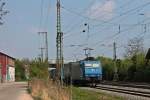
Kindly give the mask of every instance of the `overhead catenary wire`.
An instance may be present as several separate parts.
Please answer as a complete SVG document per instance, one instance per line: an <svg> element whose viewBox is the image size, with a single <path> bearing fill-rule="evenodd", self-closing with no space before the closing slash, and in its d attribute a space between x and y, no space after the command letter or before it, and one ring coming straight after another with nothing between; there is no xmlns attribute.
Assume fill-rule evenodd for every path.
<svg viewBox="0 0 150 100"><path fill-rule="evenodd" d="M118 16L113 17L113 18L103 23L103 24L107 23L111 23L109 22L112 21L116 19L118 20L118 18L116 17L120 17L125 15L133 11L141 9L149 5L150 3L150 2L147 3L137 7L124 12ZM94 33L97 33L102 32L104 30L109 30L107 29L112 27L109 26L107 27L106 27L103 29L97 32ZM102 24L98 24L101 25L102 27ZM95 27L97 26L92 25ZM92 36L94 36L93 33ZM127 18L126 16L125 18ZM90 35L90 37L91 37L91 36Z"/></svg>
<svg viewBox="0 0 150 100"><path fill-rule="evenodd" d="M118 17L124 16L125 15L133 11L140 9L149 5L150 5L150 2L144 4L129 10L124 12L117 16L116 16L109 20L104 22L101 24L93 25L96 27L101 25L105 23L109 23L111 21L118 19Z"/></svg>
<svg viewBox="0 0 150 100"><path fill-rule="evenodd" d="M96 46L100 43L104 43L102 42L109 41L111 39L112 39L117 36L124 32L128 31L128 30L132 29L138 25L139 24L136 25L131 27L121 31L116 33L116 34L113 35L109 37L106 37L106 38L102 40L97 42L98 43L93 44L93 46ZM141 34L141 33L140 32L140 34ZM78 49L79 49L79 48L78 47Z"/></svg>
<svg viewBox="0 0 150 100"><path fill-rule="evenodd" d="M106 13L104 13L97 18L94 18L90 20L100 21L104 23L107 21L101 20L99 20L99 18L103 19L101 18L105 17L106 14L107 13L112 13L112 11L108 12L110 11L103 10L103 12L107 12ZM128 2L118 7L117 9L120 9L126 7L126 5L132 4L133 2L133 0L129 0ZM93 13L90 13L90 15L94 13L95 12L99 10L97 9L101 9L103 6L99 7L96 7L98 8L94 10ZM117 23L108 23L114 25ZM107 1L106 0L106 2L107 2ZM115 8L114 9L115 11Z"/></svg>
<svg viewBox="0 0 150 100"><path fill-rule="evenodd" d="M103 30L106 30L110 27L105 27L105 28L101 30L91 34L93 35L89 37L91 37L96 36L92 34L103 32ZM137 25L135 24L131 25L133 26ZM127 18L126 16L125 18ZM118 25L118 24L117 23L117 25Z"/></svg>
<svg viewBox="0 0 150 100"><path fill-rule="evenodd" d="M39 47L44 49L41 51L45 52L45 56L48 61L48 31L47 33L48 29L48 20L51 4L50 6L51 2L50 0L46 1L45 0L41 0L40 3L40 7L39 22L38 32L39 36ZM39 33L45 33L45 37L43 34L43 36Z"/></svg>
<svg viewBox="0 0 150 100"><path fill-rule="evenodd" d="M89 4L85 9L83 9L83 11L80 12L80 13L78 13L74 11L72 12L72 11L66 9L66 11L72 14L74 13L74 15L80 16L81 15L87 11L87 9L89 9L90 6L94 4L95 0L93 0ZM69 33L71 30L75 29L75 26L79 25L80 23L83 23L84 20L83 18L80 22L73 24L71 19L71 22L68 23L67 28L70 27L65 33ZM75 20L76 19L76 17L73 20ZM71 26L72 24L73 26ZM64 7L64 6L63 6ZM74 12L75 12L75 13ZM70 26L71 26L71 27Z"/></svg>
<svg viewBox="0 0 150 100"><path fill-rule="evenodd" d="M41 49L40 52L39 56L40 56L42 60L44 58L42 57L43 55L44 50L43 52L44 48L43 46L42 48L42 43L41 45L42 40L39 33L42 29L42 25L43 17L43 10L44 4L44 0L41 0L40 4L40 8L39 21L38 33L39 37L39 47L37 47Z"/></svg>
<svg viewBox="0 0 150 100"><path fill-rule="evenodd" d="M44 0L41 0L40 11L40 20L39 27L39 31L41 31L43 18L43 12L44 4Z"/></svg>
<svg viewBox="0 0 150 100"><path fill-rule="evenodd" d="M75 29L76 29L76 27L74 27L79 25L80 27L82 25L84 20L90 20L97 21L97 19L94 19L87 16L83 14L81 14L72 10L68 9L63 6L60 7L62 8L66 11L73 14L82 18L84 18L84 19L80 21L81 22L75 24L69 29L64 33L69 34L69 32L70 32ZM80 25L80 23L81 23L81 24ZM69 24L69 26L70 26L70 25Z"/></svg>
<svg viewBox="0 0 150 100"><path fill-rule="evenodd" d="M138 9L144 8L145 7L149 5L150 3L150 2L148 3L147 3L143 5L138 8L137 6L135 10L135 8L133 9L128 10L128 13L127 11L121 14L120 17L125 15L129 13ZM102 32L103 30L107 30L112 27L109 26L107 27L106 27L92 34L93 35L89 37L93 37L94 35L93 34ZM113 17L110 21L117 19L118 21L118 18L117 17ZM126 16L124 19L127 18ZM136 13L135 11L134 13ZM107 23L107 22L106 21L106 23ZM109 22L108 21L108 23L109 23ZM102 24L101 23L101 25L102 25ZM133 25L134 25L134 24L133 23Z"/></svg>
<svg viewBox="0 0 150 100"><path fill-rule="evenodd" d="M150 17L145 19L144 20L139 23L138 23L131 27L127 28L123 30L119 30L121 31L114 34L111 36L107 37L104 39L93 44L95 46L96 46L100 43L104 43L102 42L112 39L118 35L122 34L122 33L127 31L139 25L139 24L144 22L145 21L149 20L150 18Z"/></svg>
<svg viewBox="0 0 150 100"><path fill-rule="evenodd" d="M71 13L73 13L81 17L83 17L89 19L89 17L88 17L76 12L69 9L67 9L63 6L62 8L66 10ZM118 16L122 16L130 12L139 8L140 7L136 7L136 8L129 10L125 12ZM123 8L121 5L120 8ZM144 5L141 7L145 6L147 5ZM129 3L128 1L127 5ZM125 3L124 6L126 5ZM111 19L112 20L115 18ZM94 19L93 18L93 20L94 20ZM105 22L106 24L106 21Z"/></svg>
<svg viewBox="0 0 150 100"><path fill-rule="evenodd" d="M44 26L46 31L48 31L48 25L50 12L51 6L51 0L48 0L47 8L46 15L45 24L44 22L45 26Z"/></svg>
<svg viewBox="0 0 150 100"><path fill-rule="evenodd" d="M87 16L84 15L72 10L68 9L63 6L62 8L70 13L71 13L80 17L82 17L89 20L93 20L98 21L97 19L91 18ZM128 2L120 6L118 9L123 8L128 4L132 4L131 3L132 0L129 0ZM98 7L97 6L97 10L96 8L92 13L90 11L90 14L94 13L94 11L95 11L102 8L102 6ZM109 13L111 12L106 11ZM106 14L102 15L105 16L105 15ZM112 24L111 22L110 24ZM103 5L103 4L102 3L102 5ZM101 17L102 17L102 16L101 15ZM105 21L104 20L104 22L105 22Z"/></svg>
<svg viewBox="0 0 150 100"><path fill-rule="evenodd" d="M147 3L143 5L137 7L124 12L118 16L113 17L111 20L103 22L104 23L110 23L109 21L111 21L117 19L117 17L120 17L125 15L129 13L138 9L140 9L150 4L150 2L148 3ZM111 23L113 25L116 25L116 23ZM72 31L72 28L69 32L65 32L68 33L71 31ZM107 28L103 28L106 29L110 27L105 27ZM92 27L97 27L95 25ZM102 31L99 31L96 33L100 32ZM86 18L88 18L87 16ZM121 7L121 6L120 5L120 7ZM69 11L69 10L68 9L68 11ZM72 13L73 13L73 12L72 11ZM75 14L76 14L76 13L75 12ZM78 13L78 15L79 15L79 14ZM82 17L82 16L81 15L81 17ZM101 25L102 25L102 24L101 23ZM73 29L74 29L74 28L73 27ZM92 33L92 35L93 35L93 34ZM90 37L91 37L91 36L90 35Z"/></svg>
<svg viewBox="0 0 150 100"><path fill-rule="evenodd" d="M135 10L143 8L143 7L146 7L144 6L142 7L140 6L140 8L138 8L139 6L138 7L136 7L137 9L134 9L134 12ZM125 15L127 15L128 13L123 12L123 13L120 13ZM116 36L114 34L113 37L115 37L118 36L119 34L117 33ZM130 12L133 12L128 10L130 14ZM137 25L133 25L133 26L137 26ZM121 31L120 33L124 33ZM130 9L130 10L133 10L133 9ZM110 23L109 21L108 23ZM123 15L122 15L123 16ZM132 28L131 28L132 29ZM130 30L130 29L129 29ZM118 34L118 35L117 34ZM106 39L107 39L107 38ZM111 38L110 39L111 39Z"/></svg>

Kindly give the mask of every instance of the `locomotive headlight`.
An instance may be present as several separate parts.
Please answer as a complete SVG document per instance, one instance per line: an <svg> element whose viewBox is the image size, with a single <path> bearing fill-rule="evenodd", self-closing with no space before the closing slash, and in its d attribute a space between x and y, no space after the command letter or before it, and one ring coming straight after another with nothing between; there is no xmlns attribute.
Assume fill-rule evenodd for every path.
<svg viewBox="0 0 150 100"><path fill-rule="evenodd" d="M99 64L93 64L93 67L99 67Z"/></svg>

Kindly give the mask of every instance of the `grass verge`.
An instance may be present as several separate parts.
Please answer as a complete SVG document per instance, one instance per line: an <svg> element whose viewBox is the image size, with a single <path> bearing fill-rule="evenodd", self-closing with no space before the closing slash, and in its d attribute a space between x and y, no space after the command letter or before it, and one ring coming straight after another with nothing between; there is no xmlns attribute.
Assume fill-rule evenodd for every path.
<svg viewBox="0 0 150 100"><path fill-rule="evenodd" d="M125 100L123 98L115 96L108 95L108 94L96 92L88 90L85 90L75 87L72 88L72 92L73 96L72 94L73 98L72 96L73 99L71 100Z"/></svg>
<svg viewBox="0 0 150 100"><path fill-rule="evenodd" d="M37 79L30 81L28 92L33 96L34 100L125 100L120 97L113 96L103 93L96 92L88 90L81 89L77 87L71 87L73 88L67 87L63 87L63 88L58 85L57 84L50 81L41 80Z"/></svg>
<svg viewBox="0 0 150 100"><path fill-rule="evenodd" d="M67 93L67 89L61 87L55 83L51 82L53 81L48 81L37 79L35 79L31 81L29 87L29 91L34 99L35 100L69 100L69 96L70 98L68 91Z"/></svg>

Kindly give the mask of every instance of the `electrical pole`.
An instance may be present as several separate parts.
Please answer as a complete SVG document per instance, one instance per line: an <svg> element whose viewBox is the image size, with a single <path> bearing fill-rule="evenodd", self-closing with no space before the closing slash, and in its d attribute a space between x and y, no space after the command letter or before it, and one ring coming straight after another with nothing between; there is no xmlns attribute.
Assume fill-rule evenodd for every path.
<svg viewBox="0 0 150 100"><path fill-rule="evenodd" d="M45 35L45 51L46 49L45 54L45 60L48 61L48 39L47 32L39 32L37 33Z"/></svg>
<svg viewBox="0 0 150 100"><path fill-rule="evenodd" d="M45 40L46 52L46 60L48 63L48 38L47 31L45 35Z"/></svg>
<svg viewBox="0 0 150 100"><path fill-rule="evenodd" d="M63 32L61 32L61 19L60 8L61 4L60 6L60 0L57 0L57 31L56 44L57 52L56 57L57 55L56 62L56 77L59 81L60 79L60 81L63 86L63 69L64 65L63 56Z"/></svg>
<svg viewBox="0 0 150 100"><path fill-rule="evenodd" d="M118 80L118 70L116 64L116 58L117 60L116 51L116 43L114 41L113 46L113 54L114 66L115 71L113 80L116 81Z"/></svg>
<svg viewBox="0 0 150 100"><path fill-rule="evenodd" d="M42 63L44 58L43 52L44 54L44 49L46 49L41 47L40 49L41 51L41 56L40 54L41 58Z"/></svg>
<svg viewBox="0 0 150 100"><path fill-rule="evenodd" d="M144 24L144 29L143 33L146 33L147 31L147 26L148 25Z"/></svg>
<svg viewBox="0 0 150 100"><path fill-rule="evenodd" d="M94 49L87 47L84 49L83 49L85 53L86 58L90 57L91 55L91 51L94 50ZM87 26L87 41L86 39L87 45L88 45L90 34L89 35L90 31L90 27L88 23L85 23L84 26ZM86 30L83 30L83 32L86 32Z"/></svg>

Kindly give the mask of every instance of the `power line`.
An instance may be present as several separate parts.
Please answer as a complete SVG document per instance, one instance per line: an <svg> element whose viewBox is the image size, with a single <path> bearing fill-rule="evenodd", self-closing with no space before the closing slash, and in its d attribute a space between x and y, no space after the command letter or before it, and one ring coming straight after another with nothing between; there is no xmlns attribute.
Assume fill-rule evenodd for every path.
<svg viewBox="0 0 150 100"><path fill-rule="evenodd" d="M62 8L68 12L78 16L82 18L84 18L85 21L85 19L95 21L100 21L95 18L91 18L87 16L74 11L66 8L64 6L60 7ZM73 27L69 29L70 30L64 33L69 33L70 31L71 30L76 28ZM79 23L78 23L72 26L77 26ZM81 23L84 21L82 20L80 23ZM111 23L109 24L113 24L115 23ZM105 22L104 20L103 22ZM105 15L104 14L104 16L105 16Z"/></svg>
<svg viewBox="0 0 150 100"><path fill-rule="evenodd" d="M117 35L121 35L120 34L129 30L139 25L139 24L144 22L145 21L150 19L150 18L147 18L145 19L139 23L138 23L133 26L123 30L122 31L121 29L119 34L118 32L111 36L107 37L104 39L93 44L95 46L98 44L103 42L109 39L111 39L117 36Z"/></svg>
<svg viewBox="0 0 150 100"><path fill-rule="evenodd" d="M109 20L102 23L108 23L113 20L118 19L118 17L124 16L125 15L129 13L138 9L140 9L149 5L150 3L149 1L148 3L146 3L137 7L124 12L117 16L116 16ZM93 25L96 27L102 25L100 24L96 24L98 25Z"/></svg>
<svg viewBox="0 0 150 100"><path fill-rule="evenodd" d="M44 0L41 0L40 11L40 20L39 27L39 31L41 31L42 24L43 18L43 10L44 4Z"/></svg>
<svg viewBox="0 0 150 100"><path fill-rule="evenodd" d="M117 33L112 36L110 36L110 39L118 35L122 32L128 31L129 30L137 26L142 23L146 20L150 20L148 19L150 18L146 19L140 22L141 23L134 24L130 27L121 31L120 29L120 32ZM95 32L98 33L103 31L98 31L100 32ZM107 36L106 40L108 38L109 39ZM107 29L107 28L106 27L106 29ZM95 34L95 33L94 32L94 34ZM94 36L94 35L93 34L93 36ZM91 36L90 35L90 37L91 37Z"/></svg>
<svg viewBox="0 0 150 100"><path fill-rule="evenodd" d="M68 9L63 6L60 7L67 11L78 16L82 17L86 19L90 19L90 18L79 13L72 10Z"/></svg>
<svg viewBox="0 0 150 100"><path fill-rule="evenodd" d="M126 12L120 14L122 15L119 15L119 17L125 15L131 12L131 10L133 11L134 10L138 9L142 8L143 7L139 6L140 8L136 7L137 8L135 9L136 8L132 9L128 10L128 13ZM110 38L114 37L118 35L122 33L123 31L120 30L120 32L118 32L114 35L110 37ZM146 4L144 5L142 6L144 7L148 5ZM134 25L132 26L136 26L138 25ZM113 19L114 21L114 18ZM118 33L119 33L119 34L118 34Z"/></svg>
<svg viewBox="0 0 150 100"><path fill-rule="evenodd" d="M89 4L81 13L77 13L77 15L81 15L80 14L82 15L86 10L87 12L87 10L90 6L94 4L95 0L92 0ZM67 29L69 30L64 33L69 33L71 29L72 30L75 29L75 25L76 26L83 22L85 20L80 21L80 22L75 24L69 29ZM69 25L68 23L67 28L70 27L71 24L74 24L72 23L72 19L70 23L69 21ZM66 10L70 13L73 13L69 11L71 10ZM76 13L75 11L72 12L75 12L74 14L76 15ZM73 19L74 20L76 20L76 17Z"/></svg>
<svg viewBox="0 0 150 100"><path fill-rule="evenodd" d="M114 20L118 18L116 17L120 17L125 15L133 11L138 9L142 9L144 7L148 6L150 3L150 2L148 3L147 3L138 7L131 9L125 12L124 12L118 16L113 17L112 19L104 22L104 24L107 23L111 23L108 21L113 21ZM94 33L98 33L103 31L102 30L108 30L108 28L111 28L109 26L105 28L97 32ZM92 26L97 27L98 25L102 26L102 24L99 24L95 26L94 25ZM124 19L127 18L126 16ZM93 33L92 35L94 36ZM112 23L112 25L113 25L113 24ZM115 25L115 24L114 23L114 25ZM91 36L90 35L90 37L91 37Z"/></svg>
<svg viewBox="0 0 150 100"><path fill-rule="evenodd" d="M129 30L130 29L134 28L134 27L138 26L139 23L136 24L133 25L135 26L131 25L133 26L123 30L121 30L115 34L109 37L107 37L101 41L100 41L96 43L92 45L95 46L99 43L101 43L105 41L108 41L108 39L111 39L120 34L124 32ZM142 23L147 20L149 20L150 18L148 18L140 22L141 24ZM75 51L81 48L82 47L78 47ZM121 45L120 47L116 47L118 48L122 47ZM109 47L110 47L110 46L109 45Z"/></svg>
<svg viewBox="0 0 150 100"><path fill-rule="evenodd" d="M51 8L50 4L50 0L48 0L48 5L46 6L47 8L46 13L45 13L44 9L46 1L45 3L44 0L41 0L40 7L40 17L39 22L40 20L39 27L39 32L37 33L40 33L41 35L41 33L45 35L45 39L44 37L45 42L44 46L45 50L45 59L48 60L48 33L46 32L48 28L46 27L48 22L48 18L50 10L50 6ZM43 41L41 44L40 40L41 42L41 38L39 41L39 46L42 47L44 47L40 45L43 45ZM44 14L46 14L46 16L45 18Z"/></svg>
<svg viewBox="0 0 150 100"><path fill-rule="evenodd" d="M119 8L123 8L128 6L134 2L136 0L130 0L128 1L119 7Z"/></svg>
<svg viewBox="0 0 150 100"><path fill-rule="evenodd" d="M51 6L51 2L50 1L52 0L47 0L49 1L47 7L47 11L46 15L45 26L47 32L48 30L48 26L47 23L48 25L48 21L50 10Z"/></svg>
<svg viewBox="0 0 150 100"><path fill-rule="evenodd" d="M42 28L43 14L44 0L41 0L40 5L40 12L39 17L40 15L39 22L39 27L38 31L39 39L39 46L41 55L40 53L41 57L42 61L43 59L43 51L44 53L43 48L41 45L41 40L39 32L43 30L40 29ZM41 54L41 52L42 52L42 53Z"/></svg>
<svg viewBox="0 0 150 100"><path fill-rule="evenodd" d="M104 13L100 16L97 18L90 19L92 20L99 21L98 18L102 18L105 17L106 13L113 13L108 11L103 10L103 12L107 12L105 13ZM124 8L125 6L130 4L134 2L130 2L134 0L129 0L128 2L118 7L118 9ZM101 9L103 6L99 7L96 7L98 8L94 10L93 13L97 11L99 10L97 9ZM111 24L115 25L115 23L108 23ZM101 21L105 23L104 19L103 21L102 19ZM107 0L104 4L107 2L108 2ZM92 15L92 13L89 14ZM103 5L103 4L102 3L102 5Z"/></svg>
<svg viewBox="0 0 150 100"><path fill-rule="evenodd" d="M70 13L72 13L73 14L84 18L90 20L99 21L97 19L91 18L79 13L72 10L68 9L63 6L62 8ZM130 5L132 0L130 0L130 1L124 4L117 9L125 7L126 5L130 3ZM103 6L99 7L96 7L98 8L93 11L94 14L94 11L98 11L97 10L102 8ZM106 14L102 15L105 16L105 15ZM111 12L109 12L107 11L109 13ZM91 12L90 14L92 14ZM102 5L103 5L103 4L102 3ZM101 17L102 17L102 16L101 15ZM104 20L104 22L105 22L105 21ZM105 11L105 12L106 12L106 11Z"/></svg>
<svg viewBox="0 0 150 100"><path fill-rule="evenodd" d="M131 12L138 9L141 9L143 7L147 6L148 5L150 4L150 2L145 4L141 6L138 6L139 7L134 8L127 11L126 12L124 12L118 16L114 17L110 20L109 21L105 21L103 23L111 23L109 21L115 20L117 17L120 17L129 13ZM68 10L69 12L74 13L74 11L70 11L69 9ZM73 30L71 29L68 32L65 33L68 33ZM115 25L115 23L112 23L112 25ZM94 25L94 27L98 26L98 25ZM90 19L88 17L85 18ZM108 27L104 28L107 29ZM80 15L81 16L83 17L82 15ZM77 15L79 15L78 13ZM101 26L102 24L100 24ZM101 32L100 30L99 32ZM94 20L94 19L91 19ZM74 29L74 27L73 28ZM126 4L125 5L126 5ZM121 6L120 6L121 7ZM76 13L75 13L76 14ZM85 16L84 16L85 17Z"/></svg>
<svg viewBox="0 0 150 100"><path fill-rule="evenodd" d="M81 31L77 33L76 34L74 33L64 33L64 38L69 38L67 37L72 36L72 34L74 34L76 35L82 33L82 31Z"/></svg>
<svg viewBox="0 0 150 100"><path fill-rule="evenodd" d="M86 16L84 15L74 11L73 10L71 10L64 7L64 6L62 7L64 10L68 11L68 12L81 17L80 17L85 18L85 19L81 20L80 22L73 25L74 26L69 29L68 31L65 32L65 34L70 34L69 36L71 35L70 32L77 28L76 27L74 27L79 25L81 27L83 23L82 23L85 19L88 19L88 20L95 20L96 21L96 19L93 19ZM92 1L87 8L85 8L85 11L90 8L89 7L91 7L91 5L93 5L95 3L95 1ZM81 22L82 24L80 24ZM80 31L79 33L81 33ZM80 25L79 25L80 24ZM70 25L69 25L70 26ZM67 36L68 37L68 36Z"/></svg>

